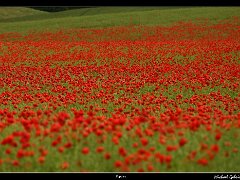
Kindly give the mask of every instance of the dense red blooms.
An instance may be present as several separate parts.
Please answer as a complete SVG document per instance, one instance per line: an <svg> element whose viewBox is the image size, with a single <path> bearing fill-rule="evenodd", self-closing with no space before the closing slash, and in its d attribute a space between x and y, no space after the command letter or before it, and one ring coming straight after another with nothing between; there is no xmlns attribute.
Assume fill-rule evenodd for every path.
<svg viewBox="0 0 240 180"><path fill-rule="evenodd" d="M9 166L14 170L24 170L37 163L43 168L48 162L54 163L48 169L57 168L64 170L74 169L77 163L77 171L91 171L91 163L100 163L99 168L122 171L161 171L167 169L183 167L186 165L207 166L221 156L227 160L239 154L240 103L240 72L239 58L240 44L239 21L237 17L214 24L209 24L205 21L197 23L189 22L179 22L169 27L155 26L138 26L116 27L100 29L81 29L63 30L56 32L31 32L27 34L9 33L0 35L0 151L0 171Z"/></svg>

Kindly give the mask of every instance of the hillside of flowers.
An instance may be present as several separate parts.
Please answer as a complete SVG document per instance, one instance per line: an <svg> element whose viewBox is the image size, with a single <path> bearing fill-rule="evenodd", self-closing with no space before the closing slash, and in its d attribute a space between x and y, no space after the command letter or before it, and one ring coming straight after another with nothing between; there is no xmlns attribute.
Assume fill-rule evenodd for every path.
<svg viewBox="0 0 240 180"><path fill-rule="evenodd" d="M240 20L236 17L216 24L209 24L207 20L196 22L179 22L169 26L136 26L114 27L95 29L75 29L52 31L33 31L26 34L11 32L0 35L0 171L25 171L114 172L122 171L126 172L207 171L224 171L239 172L240 152Z"/></svg>

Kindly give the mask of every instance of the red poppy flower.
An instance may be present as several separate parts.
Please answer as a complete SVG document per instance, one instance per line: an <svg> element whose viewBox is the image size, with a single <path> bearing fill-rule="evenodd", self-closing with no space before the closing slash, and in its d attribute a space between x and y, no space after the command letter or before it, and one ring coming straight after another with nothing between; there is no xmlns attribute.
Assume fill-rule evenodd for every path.
<svg viewBox="0 0 240 180"><path fill-rule="evenodd" d="M179 144L181 147L185 145L188 141L186 138L182 138L179 140Z"/></svg>
<svg viewBox="0 0 240 180"><path fill-rule="evenodd" d="M84 147L82 150L82 153L86 155L87 154L89 153L89 148L88 147Z"/></svg>
<svg viewBox="0 0 240 180"><path fill-rule="evenodd" d="M202 158L200 159L196 162L200 165L204 166L208 165L208 160L206 158Z"/></svg>
<svg viewBox="0 0 240 180"><path fill-rule="evenodd" d="M96 152L100 153L104 151L104 147L102 146L100 146L96 148Z"/></svg>
<svg viewBox="0 0 240 180"><path fill-rule="evenodd" d="M111 158L111 154L107 152L104 154L104 158L107 160L109 160Z"/></svg>
<svg viewBox="0 0 240 180"><path fill-rule="evenodd" d="M45 161L45 157L43 156L41 156L38 158L38 162L41 164L43 164Z"/></svg>

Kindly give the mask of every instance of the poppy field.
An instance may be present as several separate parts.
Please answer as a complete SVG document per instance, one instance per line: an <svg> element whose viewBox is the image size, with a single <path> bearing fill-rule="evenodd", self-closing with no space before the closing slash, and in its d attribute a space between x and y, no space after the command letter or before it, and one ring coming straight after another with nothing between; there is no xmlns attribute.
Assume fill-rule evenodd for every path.
<svg viewBox="0 0 240 180"><path fill-rule="evenodd" d="M8 32L0 34L0 172L19 171L26 172L30 171L41 172L144 172L198 172L223 171L240 172L240 150L240 19L236 17L213 24L206 19L198 19L194 21L180 21L168 26L154 25L156 26L134 25L99 28L72 29L53 31L32 31L27 34Z"/></svg>

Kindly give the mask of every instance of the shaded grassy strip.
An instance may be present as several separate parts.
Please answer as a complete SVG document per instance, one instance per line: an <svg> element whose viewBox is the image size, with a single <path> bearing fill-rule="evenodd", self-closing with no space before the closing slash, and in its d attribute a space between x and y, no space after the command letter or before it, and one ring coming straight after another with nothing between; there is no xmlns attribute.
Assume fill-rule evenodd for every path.
<svg viewBox="0 0 240 180"><path fill-rule="evenodd" d="M198 8L185 8L181 9L161 10L157 10L137 12L120 13L110 14L93 15L89 16L71 17L66 17L35 21L18 22L0 23L0 33L11 32L19 32L26 33L31 30L40 31L53 31L61 29L76 28L101 28L115 26L140 25L148 25L152 26L157 25L167 26L179 21L186 21L199 19L204 18L209 20L209 23L216 23L222 20L230 18L234 16L240 16L240 7L200 7Z"/></svg>

